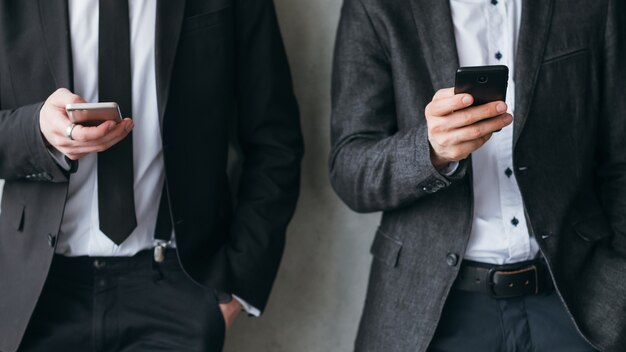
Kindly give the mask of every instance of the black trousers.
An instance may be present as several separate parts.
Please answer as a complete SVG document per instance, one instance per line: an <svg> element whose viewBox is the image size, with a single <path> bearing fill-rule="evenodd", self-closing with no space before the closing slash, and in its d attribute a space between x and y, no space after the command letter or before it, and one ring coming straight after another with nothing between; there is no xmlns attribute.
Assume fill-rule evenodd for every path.
<svg viewBox="0 0 626 352"><path fill-rule="evenodd" d="M494 299L486 294L463 291L453 289L444 307L443 315L427 352L590 352L595 351L581 336L577 331L563 304L555 291L542 295L531 295L517 298L503 299Z"/></svg>
<svg viewBox="0 0 626 352"><path fill-rule="evenodd" d="M145 351L222 351L225 327L223 318L213 291L199 286L190 280L181 269L176 258L176 253L172 250L167 254L165 262L157 265L153 261L151 252L147 251L130 258L92 258L88 257L68 258L55 255L49 275L20 347L19 352L68 351L72 352Z"/></svg>

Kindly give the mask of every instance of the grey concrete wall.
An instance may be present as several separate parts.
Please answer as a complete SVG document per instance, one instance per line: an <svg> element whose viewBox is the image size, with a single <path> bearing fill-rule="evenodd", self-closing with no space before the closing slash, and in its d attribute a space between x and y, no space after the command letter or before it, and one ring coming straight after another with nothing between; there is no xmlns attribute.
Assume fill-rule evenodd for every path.
<svg viewBox="0 0 626 352"><path fill-rule="evenodd" d="M303 165L302 193L294 219L290 226L285 254L266 313L260 318L251 318L241 315L227 335L225 352L322 352L351 351L364 299L370 262L369 249L379 215L357 215L343 205L332 191L327 178L327 159L329 147L330 85L331 62L334 38L342 0L275 0L294 78L295 88L302 112L302 123L306 144L306 154ZM0 179L0 198L3 183Z"/></svg>
<svg viewBox="0 0 626 352"><path fill-rule="evenodd" d="M328 183L327 170L327 159L329 148L330 86L331 63L335 34L342 0L275 0L294 79L295 88L302 114L302 123L306 144L306 154L304 160L301 198L293 221L290 226L285 254L266 313L260 318L240 317L227 335L226 352L320 352L351 351L364 299L371 257L368 250L380 215L357 215L339 201Z"/></svg>

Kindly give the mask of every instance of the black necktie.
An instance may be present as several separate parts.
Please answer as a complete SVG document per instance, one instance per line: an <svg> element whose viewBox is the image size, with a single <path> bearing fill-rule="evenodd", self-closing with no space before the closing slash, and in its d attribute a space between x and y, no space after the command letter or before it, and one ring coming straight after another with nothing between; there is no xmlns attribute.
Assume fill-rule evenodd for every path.
<svg viewBox="0 0 626 352"><path fill-rule="evenodd" d="M99 93L99 102L118 102L123 117L132 116L132 93L130 59L130 25L128 0L99 0L99 57L98 61ZM126 138L106 151L98 154L98 189L100 230L117 244L122 243L137 226L134 202L133 155L132 136L130 133Z"/></svg>

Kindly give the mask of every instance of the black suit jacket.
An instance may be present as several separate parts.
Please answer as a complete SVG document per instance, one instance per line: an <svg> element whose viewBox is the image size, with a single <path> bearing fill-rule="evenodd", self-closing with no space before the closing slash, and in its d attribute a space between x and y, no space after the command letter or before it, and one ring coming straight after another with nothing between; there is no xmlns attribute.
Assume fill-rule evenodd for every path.
<svg viewBox="0 0 626 352"><path fill-rule="evenodd" d="M457 275L471 231L473 198L471 161L465 161L452 177L444 177L432 166L424 110L436 90L453 86L458 62L450 5L448 0L345 0L337 40L333 86L332 150L330 163L331 183L345 202L357 211L384 211L372 248L374 257L365 307L356 344L357 351L425 351L435 331L448 293ZM598 350L620 352L626 345L626 64L626 3L622 0L524 0L516 59L513 167L525 206L530 229L534 233L554 277L557 289L578 329Z"/></svg>
<svg viewBox="0 0 626 352"><path fill-rule="evenodd" d="M265 306L283 251L285 230L294 210L299 188L299 166L303 150L296 102L293 95L288 65L271 0L158 0L156 35L156 75L159 117L161 124L166 176L180 260L185 271L195 280L209 287L235 294L262 310ZM67 0L0 0L0 178L6 180L0 214L0 351L13 351L17 348L46 278L58 236L66 199L69 175L60 169L49 155L39 129L39 111L43 101L57 88L73 86ZM235 140L243 157L236 197L231 196L227 167L229 144Z"/></svg>

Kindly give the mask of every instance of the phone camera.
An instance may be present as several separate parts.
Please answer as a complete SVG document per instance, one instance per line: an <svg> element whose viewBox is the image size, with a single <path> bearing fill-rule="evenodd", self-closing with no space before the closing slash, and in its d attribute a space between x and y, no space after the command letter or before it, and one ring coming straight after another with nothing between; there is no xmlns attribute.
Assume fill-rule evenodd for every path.
<svg viewBox="0 0 626 352"><path fill-rule="evenodd" d="M482 84L487 83L488 79L488 76L484 75L480 75L482 76L478 76L477 81L478 83Z"/></svg>

